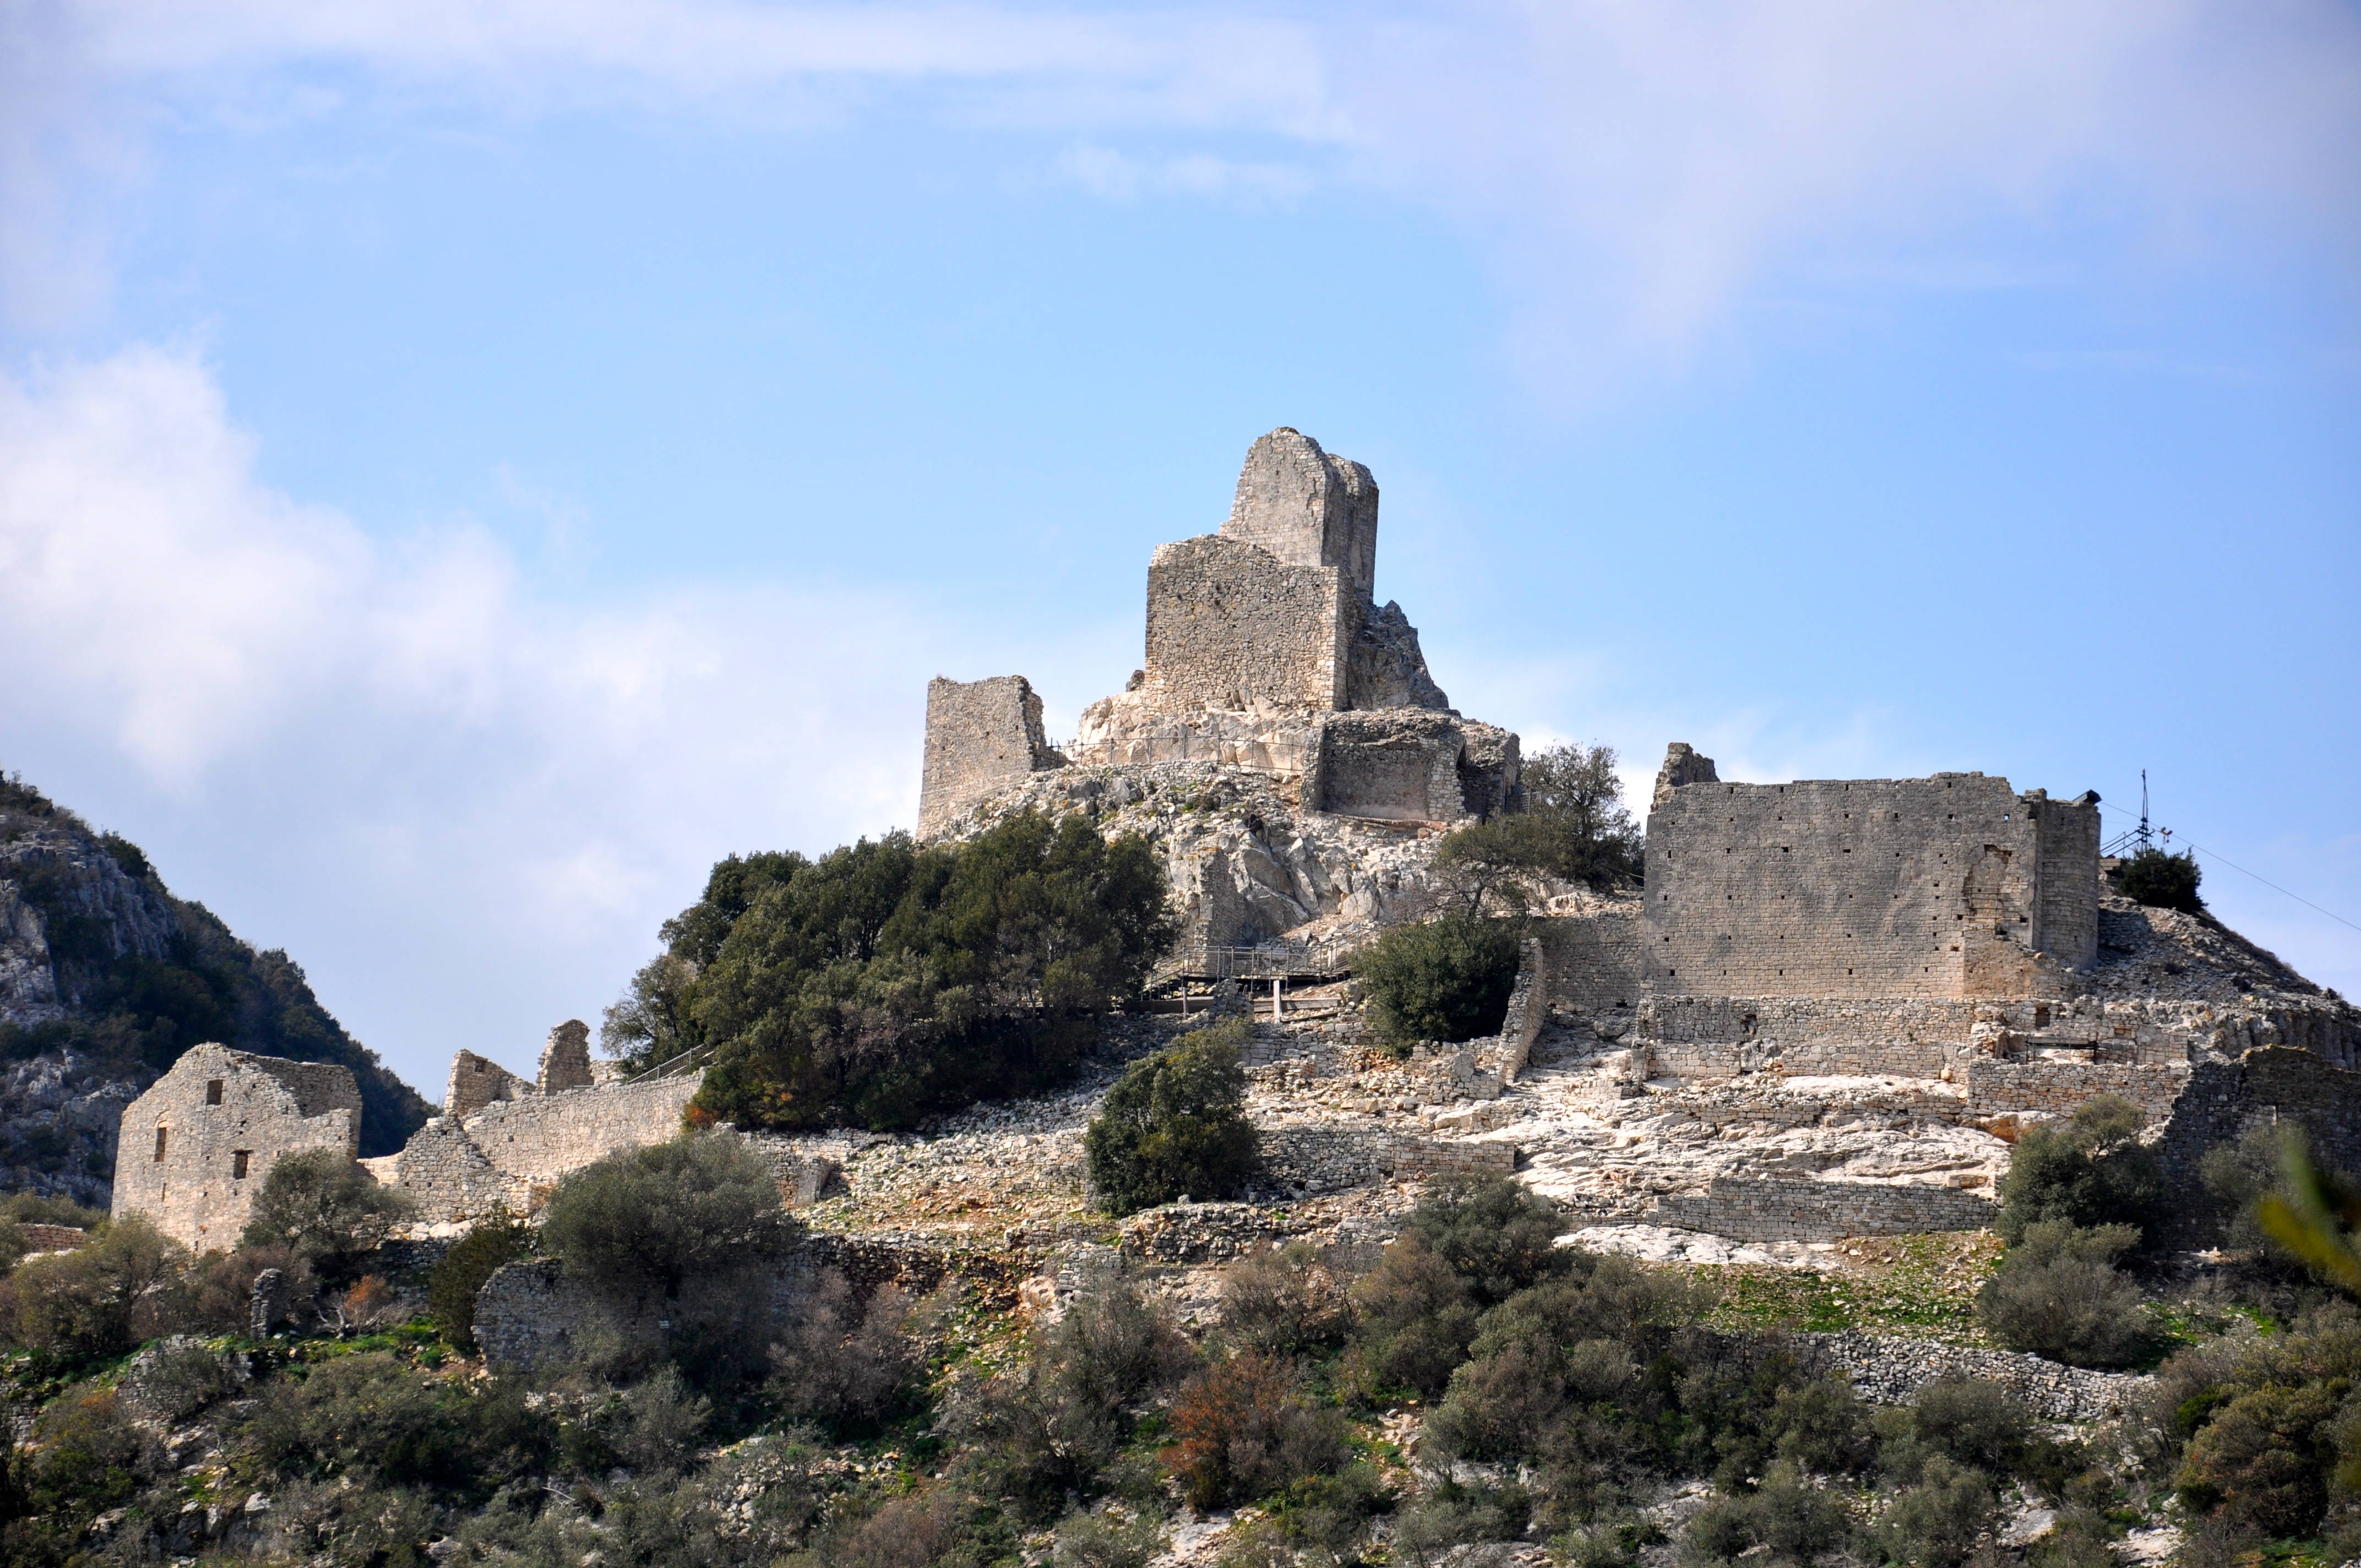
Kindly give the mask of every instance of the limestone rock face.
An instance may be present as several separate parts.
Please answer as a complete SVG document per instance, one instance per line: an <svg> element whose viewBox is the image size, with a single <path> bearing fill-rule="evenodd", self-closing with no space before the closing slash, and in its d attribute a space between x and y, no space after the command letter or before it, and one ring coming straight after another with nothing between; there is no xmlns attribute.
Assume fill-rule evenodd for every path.
<svg viewBox="0 0 2361 1568"><path fill-rule="evenodd" d="M1351 707L1357 709L1397 707L1450 709L1449 700L1429 674L1416 630L1396 601L1365 612L1348 652L1347 686Z"/></svg>

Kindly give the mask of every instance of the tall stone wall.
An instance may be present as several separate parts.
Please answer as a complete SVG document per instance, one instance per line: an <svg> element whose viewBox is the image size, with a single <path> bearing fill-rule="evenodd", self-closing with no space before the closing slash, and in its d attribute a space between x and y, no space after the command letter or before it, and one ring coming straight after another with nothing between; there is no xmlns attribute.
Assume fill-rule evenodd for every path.
<svg viewBox="0 0 2361 1568"><path fill-rule="evenodd" d="M1916 780L1810 781L1772 785L1696 783L1666 789L1649 820L1642 942L1650 985L1662 993L1890 997L2020 994L2064 973L2062 963L2037 957L2051 922L2079 948L2096 938L2095 796L2075 804L2019 797L2004 779L1966 773ZM2042 886L2045 833L2053 825L2060 843L2048 857L2061 880L2054 890ZM2086 840L2092 870L2088 879L2066 875Z"/></svg>
<svg viewBox="0 0 2361 1568"><path fill-rule="evenodd" d="M1332 710L1347 707L1347 649L1357 628L1358 603L1345 593L1336 566L1290 564L1255 544L1224 535L1202 535L1158 547L1148 572L1146 647L1146 687L1161 711L1274 709Z"/></svg>
<svg viewBox="0 0 2361 1568"><path fill-rule="evenodd" d="M466 1118L439 1117L427 1124L395 1158L395 1183L419 1202L417 1223L430 1234L465 1227L499 1206L519 1214L537 1212L560 1179L610 1154L667 1141L680 1131L683 1114L702 1080L697 1074L570 1091L488 1104Z"/></svg>
<svg viewBox="0 0 2361 1568"><path fill-rule="evenodd" d="M2252 1123L2301 1125L2309 1135L2317 1159L2325 1167L2361 1176L2361 1071L2329 1065L2309 1051L2284 1047L2254 1049L2234 1061L2202 1063L2192 1071L2157 1145L2172 1190L2188 1198L2202 1193L2199 1166L2207 1149L2236 1140ZM2213 1219L2202 1203L2183 1201L2173 1204L2165 1223L2177 1245L2201 1245Z"/></svg>
<svg viewBox="0 0 2361 1568"><path fill-rule="evenodd" d="M1222 536L1257 546L1287 565L1334 567L1343 590L1358 603L1372 600L1379 495L1374 477L1364 465L1325 453L1316 441L1290 427L1280 427L1255 441L1246 457Z"/></svg>
<svg viewBox="0 0 2361 1568"><path fill-rule="evenodd" d="M238 1052L211 1042L190 1048L159 1081L124 1110L113 1191L113 1213L144 1212L164 1234L198 1251L233 1249L250 1215L253 1200L278 1157L299 1151L331 1149L350 1159L357 1152L361 1101L351 1071L340 1065L299 1062Z"/></svg>
<svg viewBox="0 0 2361 1568"><path fill-rule="evenodd" d="M1569 1002L1587 1011L1631 1007L1639 1003L1647 981L1638 914L1608 910L1589 915L1546 916L1535 921L1545 948L1552 1000Z"/></svg>
<svg viewBox="0 0 2361 1568"><path fill-rule="evenodd" d="M1064 758L1046 742L1040 700L1024 677L1010 675L961 684L940 676L929 682L918 829L921 838L939 833L982 799L1035 772L1064 765Z"/></svg>

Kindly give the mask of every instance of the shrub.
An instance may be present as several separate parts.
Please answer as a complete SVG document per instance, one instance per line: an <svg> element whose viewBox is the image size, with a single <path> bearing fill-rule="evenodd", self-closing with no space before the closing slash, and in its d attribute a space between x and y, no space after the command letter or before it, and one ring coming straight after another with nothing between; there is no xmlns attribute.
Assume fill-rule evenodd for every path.
<svg viewBox="0 0 2361 1568"><path fill-rule="evenodd" d="M2175 855L2149 846L2126 858L2115 872L2124 894L2143 905L2196 914L2204 907L2197 891L2202 873L2190 850Z"/></svg>
<svg viewBox="0 0 2361 1568"><path fill-rule="evenodd" d="M2232 1524L2275 1537L2301 1538L2315 1534L2329 1500L2328 1484L2335 1459L2334 1424L2340 1409L2342 1388L2314 1381L2297 1387L2268 1386L2238 1393L2219 1408L2190 1443L2175 1482L2183 1504L2203 1514L2219 1510Z"/></svg>
<svg viewBox="0 0 2361 1568"><path fill-rule="evenodd" d="M16 1304L16 1332L21 1343L71 1357L99 1357L120 1354L148 1338L179 1327L185 1306L181 1278L189 1260L186 1249L160 1234L142 1215L131 1214L110 1224L101 1235L75 1251L38 1257L21 1265L10 1278Z"/></svg>
<svg viewBox="0 0 2361 1568"><path fill-rule="evenodd" d="M240 1245L247 1248L283 1245L324 1277L333 1279L346 1277L358 1258L379 1245L392 1228L414 1212L415 1203L404 1191L383 1186L340 1150L322 1148L282 1155L274 1162L257 1196Z"/></svg>
<svg viewBox="0 0 2361 1568"><path fill-rule="evenodd" d="M1352 1288L1356 1319L1346 1363L1349 1376L1366 1398L1381 1398L1404 1388L1429 1397L1442 1394L1456 1366L1466 1358L1479 1319L1466 1280L1412 1229L1387 1247L1377 1268Z"/></svg>
<svg viewBox="0 0 2361 1568"><path fill-rule="evenodd" d="M1496 1304L1543 1279L1563 1275L1576 1267L1579 1255L1554 1243L1563 1224L1557 1206L1507 1176L1449 1177L1432 1184L1409 1218L1408 1229L1415 1232L1466 1280L1478 1303Z"/></svg>
<svg viewBox="0 0 2361 1568"><path fill-rule="evenodd" d="M2002 1475L2014 1472L2033 1432L2031 1416L2022 1401L2002 1386L1983 1379L1944 1378L1923 1388L1911 1412L1913 1431L1921 1442L1955 1464Z"/></svg>
<svg viewBox="0 0 2361 1568"><path fill-rule="evenodd" d="M1996 1503L1989 1479L1980 1472L1937 1455L1927 1460L1918 1483L1897 1493L1873 1528L1871 1535L1886 1560L1904 1568L1959 1568L1974 1552L1980 1536L1991 1528Z"/></svg>
<svg viewBox="0 0 2361 1568"><path fill-rule="evenodd" d="M1271 1355L1290 1355L1321 1350L1340 1341L1350 1325L1351 1312L1345 1283L1309 1245L1298 1243L1282 1249L1260 1247L1229 1266L1222 1275L1222 1323L1231 1338L1241 1344Z"/></svg>
<svg viewBox="0 0 2361 1568"><path fill-rule="evenodd" d="M831 1269L824 1273L811 1299L769 1352L773 1373L766 1392L784 1415L813 1419L840 1427L867 1425L879 1420L903 1392L917 1370L913 1345L902 1330L912 1306L906 1294L890 1285L875 1289L864 1309L857 1309L842 1272Z"/></svg>
<svg viewBox="0 0 2361 1568"><path fill-rule="evenodd" d="M1380 1035L1398 1050L1422 1040L1456 1042L1495 1034L1502 1027L1520 963L1520 923L1454 912L1423 923L1393 927L1355 957L1352 969L1367 992Z"/></svg>
<svg viewBox="0 0 2361 1568"><path fill-rule="evenodd" d="M1452 832L1437 845L1436 865L1466 871L1477 880L1479 901L1484 888L1496 878L1527 872L1589 884L1600 891L1638 883L1642 873L1642 840L1638 828L1623 806L1615 751L1610 747L1573 744L1547 748L1523 760L1520 773L1522 808Z"/></svg>
<svg viewBox="0 0 2361 1568"><path fill-rule="evenodd" d="M696 1103L701 1112L741 1127L896 1126L985 1097L1028 1091L1060 1078L1098 1032L1098 1018L1137 992L1174 934L1161 863L1142 839L1105 839L1080 815L1055 820L1028 811L964 841L920 848L905 833L839 850L813 863L788 856L720 891L743 912L700 905L666 927L673 957L697 965L694 980L647 975L630 1003L647 1018L620 1021L618 1042L656 1044L710 1047L713 1058ZM668 1007L675 1023L653 1022Z"/></svg>
<svg viewBox="0 0 2361 1568"><path fill-rule="evenodd" d="M2121 1367L2136 1359L2150 1341L2150 1326L2139 1291L2111 1262L2136 1243L2136 1232L2120 1225L2083 1230L2064 1220L2032 1223L1978 1294L1976 1314L2004 1344L2081 1367Z"/></svg>
<svg viewBox="0 0 2361 1568"><path fill-rule="evenodd" d="M2003 1203L1999 1230L2014 1246L2029 1224L2065 1220L2078 1226L2146 1226L2154 1216L2165 1190L2161 1168L2153 1151L2136 1140L2145 1116L2136 1104L2119 1096L2099 1095L2085 1102L2065 1126L2038 1125L2023 1133L2012 1151L2011 1165L1999 1189Z"/></svg>
<svg viewBox="0 0 2361 1568"><path fill-rule="evenodd" d="M1841 1504L1828 1494L1812 1487L1791 1464L1783 1462L1770 1467L1760 1487L1751 1494L1721 1497L1708 1505L1692 1519L1680 1545L1682 1562L1703 1568L1740 1560L1783 1565L1807 1564L1834 1554L1846 1544L1851 1531Z"/></svg>
<svg viewBox="0 0 2361 1568"><path fill-rule="evenodd" d="M321 1285L310 1265L282 1243L260 1247L241 1247L229 1254L207 1253L196 1259L184 1277L187 1326L213 1333L244 1335L251 1332L253 1284L265 1269L279 1269L287 1290L290 1313L300 1319L314 1310Z"/></svg>
<svg viewBox="0 0 2361 1568"><path fill-rule="evenodd" d="M1202 1511L1268 1496L1298 1479L1334 1471L1343 1464L1346 1449L1332 1414L1314 1410L1296 1394L1293 1376L1282 1364L1252 1352L1241 1352L1205 1368L1185 1385L1176 1398L1171 1419L1175 1442L1165 1457L1191 1506Z"/></svg>
<svg viewBox="0 0 2361 1568"><path fill-rule="evenodd" d="M1090 1179L1100 1201L1110 1212L1123 1214L1187 1195L1207 1200L1229 1197L1253 1174L1259 1163L1256 1134L1244 1114L1245 1080L1238 1049L1250 1036L1250 1026L1243 1019L1231 1019L1183 1036L1170 1048L1133 1064L1106 1095L1101 1113L1087 1128L1085 1145Z"/></svg>
<svg viewBox="0 0 2361 1568"><path fill-rule="evenodd" d="M84 1385L51 1403L37 1419L32 1449L10 1453L12 1520L0 1514L0 1556L12 1563L87 1561L75 1550L89 1521L101 1512L133 1502L143 1488L170 1474L170 1464L162 1448L122 1410L115 1392Z"/></svg>
<svg viewBox="0 0 2361 1568"><path fill-rule="evenodd" d="M473 1329L478 1295L497 1269L529 1254L532 1235L526 1223L499 1208L457 1241L434 1267L429 1280L429 1312L444 1339L457 1348L472 1351L477 1348Z"/></svg>
<svg viewBox="0 0 2361 1568"><path fill-rule="evenodd" d="M739 1270L777 1257L791 1244L798 1229L781 1206L778 1190L767 1166L733 1135L684 1134L667 1143L609 1156L568 1177L551 1200L543 1224L543 1244L563 1262L567 1273L617 1292L661 1288L667 1297L676 1297L686 1277Z"/></svg>
<svg viewBox="0 0 2361 1568"><path fill-rule="evenodd" d="M1078 1299L1041 1342L1037 1354L1050 1368L1055 1377L1082 1398L1108 1409L1121 1409L1134 1403L1144 1393L1177 1379L1191 1364L1191 1351L1160 1306L1147 1301L1128 1284L1117 1282Z"/></svg>
<svg viewBox="0 0 2361 1568"><path fill-rule="evenodd" d="M1144 1568L1164 1550L1167 1538L1160 1520L1152 1513L1120 1514L1077 1510L1060 1522L1055 1530L1054 1568Z"/></svg>

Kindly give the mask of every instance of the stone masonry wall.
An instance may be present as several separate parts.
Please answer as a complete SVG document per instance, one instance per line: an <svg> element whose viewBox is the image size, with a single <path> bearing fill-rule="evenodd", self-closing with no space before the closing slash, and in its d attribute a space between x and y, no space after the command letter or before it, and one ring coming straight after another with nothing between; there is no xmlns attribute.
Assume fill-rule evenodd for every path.
<svg viewBox="0 0 2361 1568"><path fill-rule="evenodd" d="M1345 592L1364 605L1373 598L1379 493L1376 482L1366 466L1325 453L1316 441L1290 427L1280 427L1256 440L1246 455L1221 536L1257 546L1287 565L1334 567Z"/></svg>
<svg viewBox="0 0 2361 1568"><path fill-rule="evenodd" d="M1382 820L1454 822L1469 814L1461 784L1461 763L1466 748L1461 726L1455 717L1415 708L1370 713L1334 714L1322 726L1316 774L1307 783L1306 796L1325 812Z"/></svg>
<svg viewBox="0 0 2361 1568"><path fill-rule="evenodd" d="M2100 1094L2118 1095L2137 1104L2152 1122L2167 1116L2189 1083L2191 1070L2188 1066L2147 1066L2046 1059L2014 1061L1980 1058L1970 1061L1966 1076L1969 1114L1981 1117L2006 1113L2038 1112L2052 1115L2070 1115L2087 1101Z"/></svg>
<svg viewBox="0 0 2361 1568"><path fill-rule="evenodd" d="M494 1102L518 1100L536 1092L536 1086L485 1057L465 1049L456 1051L442 1107L445 1116L465 1117Z"/></svg>
<svg viewBox="0 0 2361 1568"><path fill-rule="evenodd" d="M537 1212L559 1179L611 1153L666 1141L680 1131L683 1113L702 1080L695 1074L558 1092L491 1104L463 1119L438 1117L415 1135L396 1160L397 1183L421 1205L417 1223L427 1228L464 1226L500 1204L519 1214Z"/></svg>
<svg viewBox="0 0 2361 1568"><path fill-rule="evenodd" d="M1637 915L1615 911L1594 914L1543 917L1535 922L1545 948L1552 999L1574 1003L1587 1011L1631 1007L1640 1002L1646 980Z"/></svg>
<svg viewBox="0 0 2361 1568"><path fill-rule="evenodd" d="M1331 711L1347 707L1347 649L1357 629L1359 604L1345 591L1335 566L1290 564L1254 544L1222 535L1204 535L1159 546L1148 568L1145 690L1160 711L1244 710L1256 707Z"/></svg>
<svg viewBox="0 0 2361 1568"><path fill-rule="evenodd" d="M2309 1051L2279 1047L2252 1050L2235 1061L2205 1063L2193 1069L2158 1143L2171 1190L2187 1194L2200 1193L2199 1166L2207 1149L2236 1140L2253 1122L2301 1125L2309 1135L2317 1159L2325 1167L2361 1176L2361 1072L2328 1064ZM2175 1203L2166 1223L2177 1245L2202 1245L2212 1220L2201 1203Z"/></svg>
<svg viewBox="0 0 2361 1568"><path fill-rule="evenodd" d="M1929 1385L1947 1380L1978 1380L1994 1383L2015 1393L2039 1420L2084 1422L2133 1412L2155 1387L2152 1377L2067 1367L2029 1354L1981 1349L1847 1331L1836 1333L1803 1333L1790 1340L1810 1369L1840 1371L1850 1376L1860 1397L1872 1404L1909 1405Z"/></svg>
<svg viewBox="0 0 2361 1568"><path fill-rule="evenodd" d="M1482 1064L1497 1072L1504 1083L1515 1081L1529 1062L1532 1047L1548 1014L1552 992L1546 951L1540 938L1527 937L1521 945L1521 964L1497 1042Z"/></svg>
<svg viewBox="0 0 2361 1568"><path fill-rule="evenodd" d="M1953 1188L1863 1182L1716 1179L1704 1195L1667 1195L1657 1200L1653 1217L1658 1223L1745 1241L1828 1242L1852 1237L1984 1229L1994 1223L1998 1210L1990 1201Z"/></svg>
<svg viewBox="0 0 2361 1568"><path fill-rule="evenodd" d="M1334 1191L1392 1179L1457 1174L1505 1174L1514 1171L1519 1152L1510 1144L1488 1140L1424 1138L1382 1129L1320 1125L1258 1128L1266 1177L1279 1186L1312 1192Z"/></svg>
<svg viewBox="0 0 2361 1568"><path fill-rule="evenodd" d="M1778 1062L1786 1073L1802 1075L1897 1075L1935 1079L1964 1063L1970 1049L1978 1004L1962 1000L1911 997L1828 1001L1783 996L1652 995L1640 999L1630 1043L1648 1049L1652 1073L1681 1079L1720 1079Z"/></svg>
<svg viewBox="0 0 2361 1568"><path fill-rule="evenodd" d="M937 676L928 686L918 831L921 839L938 834L979 801L1033 773L1061 766L1065 759L1046 742L1040 700L1024 677L1010 674L965 684Z"/></svg>
<svg viewBox="0 0 2361 1568"><path fill-rule="evenodd" d="M273 1164L284 1154L324 1148L355 1156L362 1102L348 1068L256 1056L209 1043L192 1047L164 1076L124 1111L116 1159L112 1212L145 1212L165 1234L198 1251L233 1249L250 1214L252 1201Z"/></svg>
<svg viewBox="0 0 2361 1568"><path fill-rule="evenodd" d="M1642 942L1651 987L1664 993L1863 997L2016 994L2038 976L2047 921L2081 945L2081 879L2046 893L2040 884L2045 828L2081 834L2081 813L2095 820L2095 806L2021 799L2002 778L1965 773L1916 780L1810 781L1772 785L1697 783L1668 788L1649 819ZM2092 871L2087 930L2095 933L2096 872ZM2049 857L2059 867L2072 856L2060 848Z"/></svg>

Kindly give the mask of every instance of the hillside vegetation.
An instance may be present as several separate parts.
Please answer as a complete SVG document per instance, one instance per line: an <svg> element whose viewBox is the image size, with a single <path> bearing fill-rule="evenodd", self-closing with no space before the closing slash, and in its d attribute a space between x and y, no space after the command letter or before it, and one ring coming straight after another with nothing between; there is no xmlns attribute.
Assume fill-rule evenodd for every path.
<svg viewBox="0 0 2361 1568"><path fill-rule="evenodd" d="M1035 1091L1059 1080L1098 1035L1098 1019L1137 992L1174 934L1161 867L1142 839L1104 837L1084 819L1025 813L962 843L921 847L901 831L837 850L813 861L793 851L730 858L715 865L703 899L664 925L664 951L635 976L629 994L607 1013L603 1041L639 1067L698 1049L709 1067L691 1115L748 1128L894 1127L981 1099Z"/></svg>

